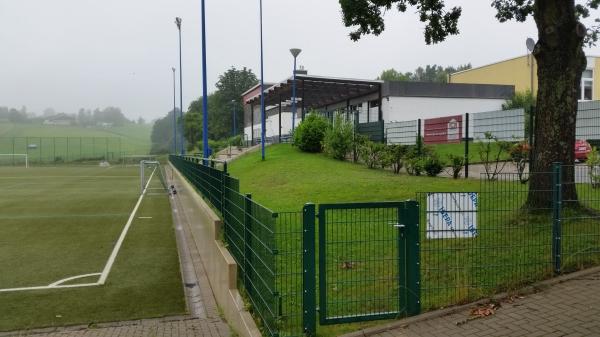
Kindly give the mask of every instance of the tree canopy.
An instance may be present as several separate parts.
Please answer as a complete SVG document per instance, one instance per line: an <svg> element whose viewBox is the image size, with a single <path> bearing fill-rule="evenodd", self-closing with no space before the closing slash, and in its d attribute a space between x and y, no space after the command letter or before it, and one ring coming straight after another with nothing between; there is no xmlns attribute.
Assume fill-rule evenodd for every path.
<svg viewBox="0 0 600 337"><path fill-rule="evenodd" d="M233 128L233 114L234 108L236 113L237 129L235 133L239 134L243 132L243 108L241 97L244 92L258 83L256 75L249 69L245 68L239 69L232 67L220 75L216 85L217 90L208 96L209 140L222 140L232 136ZM182 120L178 116L177 121L179 125L178 132L182 128L189 151L199 146L198 142L202 139L203 107L202 97L191 102ZM152 131L152 149L154 153L168 152L172 150L173 142L173 114L171 110L167 116L155 122Z"/></svg>
<svg viewBox="0 0 600 337"><path fill-rule="evenodd" d="M463 65L460 65L456 67L451 66L443 67L435 64L433 65L426 65L425 68L419 67L413 72L408 72L402 73L392 68L393 69L384 70L378 78L378 80L397 81L431 82L440 83L447 83L449 74L464 70L471 69L471 63Z"/></svg>
<svg viewBox="0 0 600 337"><path fill-rule="evenodd" d="M592 20L592 12L597 10L600 5L600 0L490 0L492 7L496 9L496 18L501 22L512 20L523 22L533 16L538 32L538 39L532 52L537 62L538 88L536 103L533 154L530 160L535 164L531 175L527 204L533 207L549 207L552 202L551 194L540 192L550 190L552 182L551 177L537 172L550 172L554 162L560 162L566 165L563 180L574 182L574 152L577 109L582 73L586 68L586 58L583 49L584 45L592 45L597 41L600 28L597 17L587 28L583 22ZM357 40L362 36L368 34L379 34L385 30L383 15L394 7L401 12L406 12L410 7L416 10L419 20L425 24L424 37L427 44L443 42L449 36L459 34L458 24L462 11L461 7L448 8L443 0L339 0L343 14L343 20L346 26L356 28L350 35L351 40ZM563 191L563 198L571 200L578 200L575 184L567 184Z"/></svg>
<svg viewBox="0 0 600 337"><path fill-rule="evenodd" d="M208 99L209 131L209 138L213 140L220 140L233 136L233 112L235 109L236 114L237 134L241 133L243 129L243 105L241 101L242 93L258 83L257 77L251 70L246 68L238 69L232 67L224 73L220 75L216 86L217 90L209 95ZM199 140L202 139L202 96L191 103L187 112L184 118L184 127L186 139L191 146L196 145Z"/></svg>

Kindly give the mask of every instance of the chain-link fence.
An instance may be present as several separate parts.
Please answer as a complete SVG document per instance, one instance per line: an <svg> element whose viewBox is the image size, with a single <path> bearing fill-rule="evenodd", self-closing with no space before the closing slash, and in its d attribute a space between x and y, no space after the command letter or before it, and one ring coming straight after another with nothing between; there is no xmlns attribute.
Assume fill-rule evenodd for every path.
<svg viewBox="0 0 600 337"><path fill-rule="evenodd" d="M28 161L30 165L53 165L65 163L80 163L104 161L108 161L114 163L120 163L124 157L135 155L142 155L146 154L147 150L136 150L131 148L130 144L123 143L121 138L117 137L0 137L0 154L3 156L0 159L0 165L20 165L20 157L11 155L27 155Z"/></svg>

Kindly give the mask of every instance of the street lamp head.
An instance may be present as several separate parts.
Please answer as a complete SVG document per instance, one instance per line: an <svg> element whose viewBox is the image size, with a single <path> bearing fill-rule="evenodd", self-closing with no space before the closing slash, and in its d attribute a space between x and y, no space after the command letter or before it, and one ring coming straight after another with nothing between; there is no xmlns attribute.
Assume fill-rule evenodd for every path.
<svg viewBox="0 0 600 337"><path fill-rule="evenodd" d="M176 26L177 24L178 29L181 29L182 19L180 17L176 17L175 20Z"/></svg>
<svg viewBox="0 0 600 337"><path fill-rule="evenodd" d="M294 48L290 49L290 51L294 58L295 58L300 54L302 50L297 48Z"/></svg>
<svg viewBox="0 0 600 337"><path fill-rule="evenodd" d="M176 70L176 68L174 67L172 67L172 71L175 72Z"/></svg>

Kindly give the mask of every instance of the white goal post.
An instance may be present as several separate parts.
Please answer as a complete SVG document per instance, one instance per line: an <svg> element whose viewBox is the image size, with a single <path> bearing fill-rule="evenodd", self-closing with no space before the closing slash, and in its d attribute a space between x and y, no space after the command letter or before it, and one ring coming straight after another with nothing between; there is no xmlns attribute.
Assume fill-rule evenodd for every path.
<svg viewBox="0 0 600 337"><path fill-rule="evenodd" d="M28 168L28 155L26 154L0 154L0 166L3 166L3 163L8 162L9 162L13 165L17 162L19 162L15 159L19 158L20 162L24 162L26 168Z"/></svg>
<svg viewBox="0 0 600 337"><path fill-rule="evenodd" d="M121 161L122 165L126 167L129 166L139 166L141 161L156 161L156 156L154 155L124 155L122 156L121 157Z"/></svg>
<svg viewBox="0 0 600 337"><path fill-rule="evenodd" d="M160 190L164 192L168 189L161 164L157 161L143 160L139 162L140 170L140 188L142 194L149 190ZM157 176L160 180L161 184L161 187L157 188L150 187L150 180L153 176Z"/></svg>

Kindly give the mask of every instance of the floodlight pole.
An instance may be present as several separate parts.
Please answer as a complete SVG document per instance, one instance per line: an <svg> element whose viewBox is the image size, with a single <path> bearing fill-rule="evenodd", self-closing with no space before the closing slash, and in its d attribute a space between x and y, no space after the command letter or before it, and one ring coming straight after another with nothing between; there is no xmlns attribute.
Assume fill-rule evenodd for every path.
<svg viewBox="0 0 600 337"><path fill-rule="evenodd" d="M205 0L201 0L202 38L202 72L203 94L203 157L207 159L210 155L210 151L208 141L208 105L207 82L207 72L206 49L206 25L205 4Z"/></svg>
<svg viewBox="0 0 600 337"><path fill-rule="evenodd" d="M176 106L176 68L172 66L173 78L173 102L174 106L173 111L173 154L177 154L177 127Z"/></svg>
<svg viewBox="0 0 600 337"><path fill-rule="evenodd" d="M259 0L260 10L260 49L261 85L261 95L260 93L261 101L261 157L264 162L265 159L265 127L266 129L265 120L265 116L264 93L264 67L263 44L263 19L262 0Z"/></svg>
<svg viewBox="0 0 600 337"><path fill-rule="evenodd" d="M178 29L179 37L179 62L180 66L179 70L180 74L180 121L183 125L183 106L182 89L183 91L182 82L182 48L181 29L182 19L178 17L175 20ZM181 150L180 152L183 156L185 153L184 136L183 127L182 128L180 137L181 139Z"/></svg>
<svg viewBox="0 0 600 337"><path fill-rule="evenodd" d="M294 59L293 73L292 94L292 134L295 128L295 119L297 111L296 102L296 76L297 58L301 51L301 49L293 48L294 49L290 49L290 51Z"/></svg>
<svg viewBox="0 0 600 337"><path fill-rule="evenodd" d="M232 110L232 115L233 125L232 123L233 131L232 136L234 137L237 135L236 130L236 108L235 104L236 102L237 101L233 100L230 102L232 103L232 107L233 111Z"/></svg>

